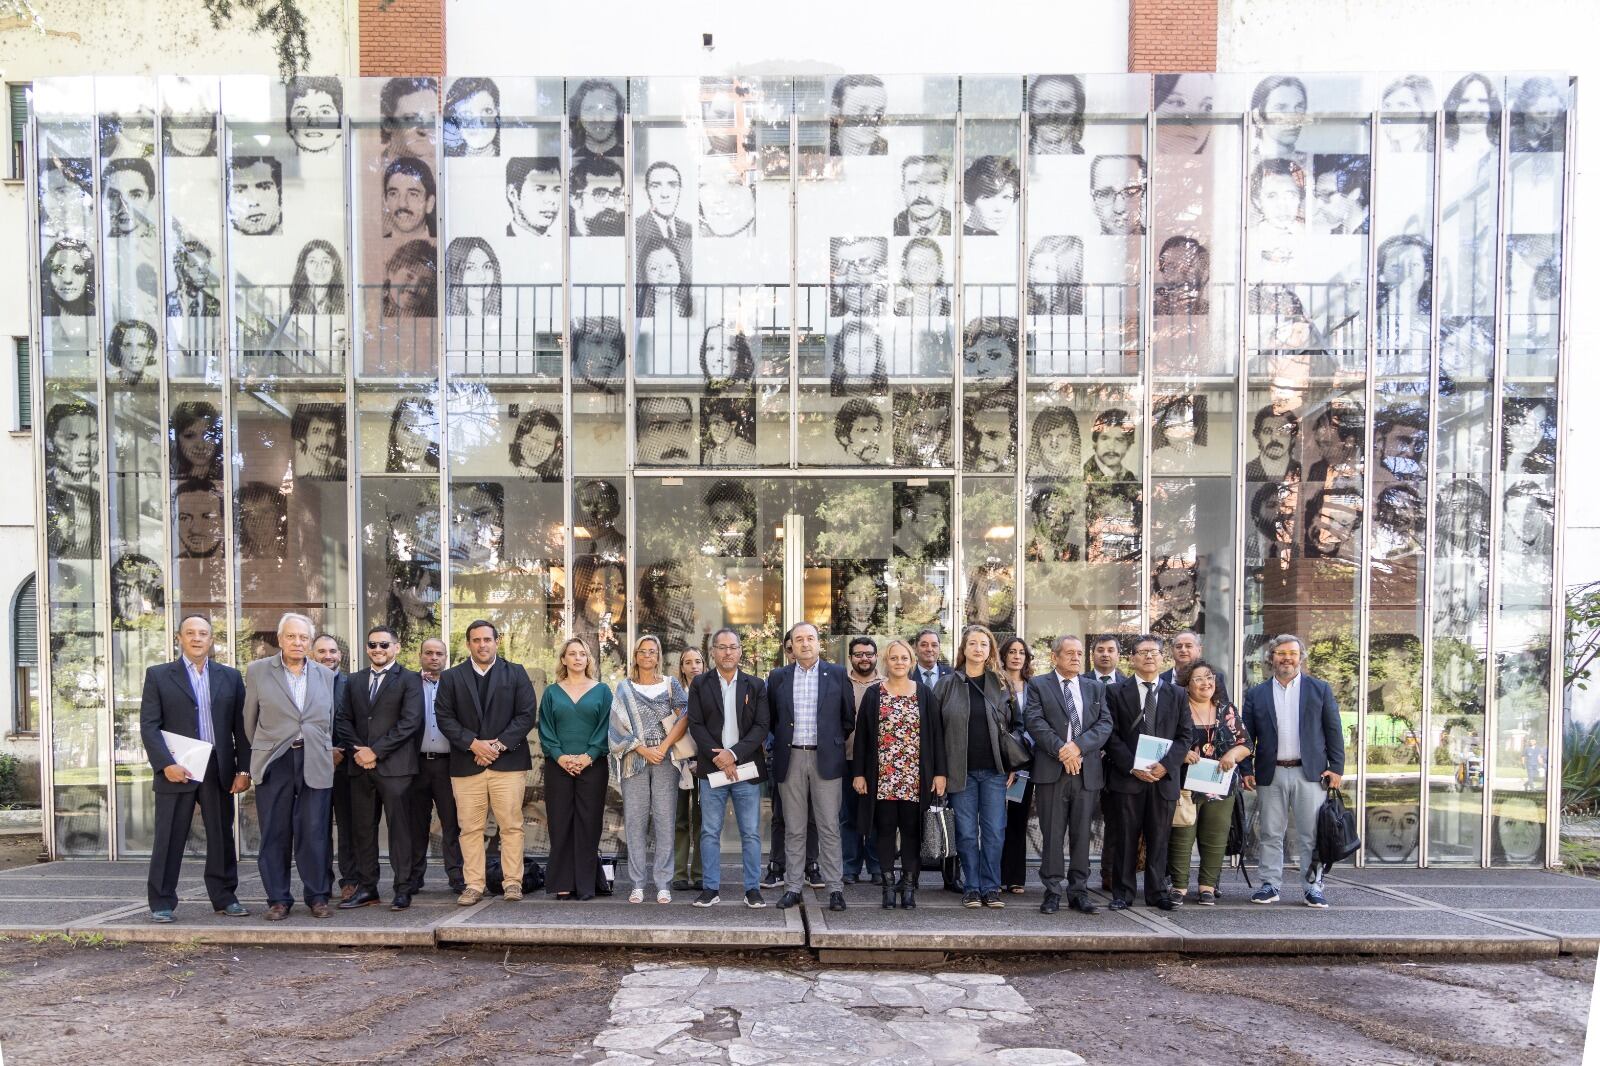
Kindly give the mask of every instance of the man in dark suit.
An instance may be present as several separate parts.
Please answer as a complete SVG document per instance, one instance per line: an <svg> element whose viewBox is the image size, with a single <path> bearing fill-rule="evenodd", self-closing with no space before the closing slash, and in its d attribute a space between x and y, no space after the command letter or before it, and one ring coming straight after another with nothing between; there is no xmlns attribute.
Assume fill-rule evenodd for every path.
<svg viewBox="0 0 1600 1066"><path fill-rule="evenodd" d="M437 810L440 824L444 866L450 890L458 896L465 890L459 826L449 770L450 744L438 727L435 707L440 680L447 663L448 650L443 640L434 636L423 641L420 651L421 681L424 723L418 733L417 773L411 789L413 862L409 894L416 895L424 888L433 813Z"/></svg>
<svg viewBox="0 0 1600 1066"><path fill-rule="evenodd" d="M1094 639L1090 650L1091 658L1091 667L1090 676L1109 688L1118 685L1129 676L1118 669L1122 656L1121 640L1114 634L1102 634Z"/></svg>
<svg viewBox="0 0 1600 1066"><path fill-rule="evenodd" d="M1327 908L1321 873L1312 861L1318 813L1327 790L1341 787L1345 756L1343 732L1337 700L1328 684L1301 671L1305 645L1297 636L1284 634L1270 641L1265 652L1274 677L1247 690L1243 710L1245 728L1256 741L1255 754L1240 767L1244 789L1257 791L1261 848L1259 867L1261 886L1252 897L1252 903L1277 903L1283 874L1285 837L1292 814L1306 906Z"/></svg>
<svg viewBox="0 0 1600 1066"><path fill-rule="evenodd" d="M1161 641L1152 634L1144 634L1135 639L1133 659L1135 674L1108 692L1114 725L1105 747L1107 837L1116 837L1111 910L1129 908L1135 890L1137 858L1142 837L1145 847L1144 899L1147 905L1170 911L1182 903L1171 895L1167 881L1167 850L1173 814L1180 788L1180 772L1192 739L1193 727L1188 705L1175 686L1159 681ZM1134 768L1140 734L1172 741L1163 757L1147 769Z"/></svg>
<svg viewBox="0 0 1600 1066"><path fill-rule="evenodd" d="M434 708L438 728L451 743L450 772L459 823L465 888L456 901L463 907L480 902L486 889L485 829L489 809L493 809L497 826L505 900L516 901L522 898L523 854L523 803L526 774L533 766L527 738L535 723L536 703L532 684L525 668L498 657L498 629L482 619L471 622L465 632L470 658L442 674Z"/></svg>
<svg viewBox="0 0 1600 1066"><path fill-rule="evenodd" d="M1179 685L1178 675L1191 664L1204 658L1201 637L1191 630L1184 630L1175 635L1171 641L1171 656L1174 666L1163 672L1160 676L1163 683L1174 685ZM1227 689L1224 671L1214 668L1217 685L1217 698L1224 707L1232 702Z"/></svg>
<svg viewBox="0 0 1600 1066"><path fill-rule="evenodd" d="M241 675L234 668L210 662L213 629L205 615L186 615L179 624L180 658L146 670L140 717L142 741L154 772L155 836L149 868L148 899L152 922L170 923L178 900L176 889L196 803L200 804L206 842L205 883L210 901L217 913L240 918L250 913L237 901L238 872L233 833L235 795L249 788L250 776L238 761L250 752L241 712L245 691ZM204 776L197 780L173 759L162 730L213 744Z"/></svg>
<svg viewBox="0 0 1600 1066"><path fill-rule="evenodd" d="M692 238L692 230L689 224L678 216L683 186L681 172L673 163L658 159L647 167L645 189L650 209L636 218L635 225L636 240L642 253L644 249L658 243L671 245L685 251Z"/></svg>
<svg viewBox="0 0 1600 1066"><path fill-rule="evenodd" d="M338 771L350 753L346 748L340 746L336 737L334 753L335 773L332 800L334 832L341 901L354 895L359 882L354 851L354 832L351 811L351 776ZM333 634L323 633L312 644L312 657L335 674L335 709L343 703L349 676L342 669L344 653L338 640ZM328 876L332 880L331 868Z"/></svg>
<svg viewBox="0 0 1600 1066"><path fill-rule="evenodd" d="M1053 914L1059 910L1063 878L1063 833L1070 835L1070 862L1066 884L1069 907L1091 915L1099 909L1087 900L1090 825L1104 782L1102 765L1103 747L1113 728L1103 685L1081 674L1084 658L1083 640L1071 634L1058 636L1052 645L1055 670L1029 679L1025 699L1025 724L1035 744L1031 776L1035 786L1044 847L1039 874L1047 890L1040 911Z"/></svg>
<svg viewBox="0 0 1600 1066"><path fill-rule="evenodd" d="M408 798L417 765L416 738L423 721L421 679L394 661L401 647L398 635L385 624L369 629L366 640L370 667L352 676L336 711L335 742L351 752L343 767L351 782L355 858L360 884L354 895L338 904L342 910L378 904L379 857L377 833L380 815L387 820L390 863L394 878L393 911L408 909L413 862L412 813Z"/></svg>
<svg viewBox="0 0 1600 1066"><path fill-rule="evenodd" d="M942 646L938 631L930 628L924 628L917 633L914 642L916 661L913 672L931 691L941 678L953 672L949 665L941 661ZM944 891L961 894L963 889L959 858L953 855L942 861L941 870Z"/></svg>
<svg viewBox="0 0 1600 1066"><path fill-rule="evenodd" d="M843 780L847 764L846 739L852 731L855 719L853 690L842 667L820 660L820 633L815 625L801 621L790 632L795 662L773 671L766 684L773 734L773 776L782 794L786 815L787 890L777 904L782 909L801 904L807 824L817 812L834 812L840 809ZM829 894L828 910L845 910L842 879L842 851L837 817L817 816L818 864Z"/></svg>
<svg viewBox="0 0 1600 1066"><path fill-rule="evenodd" d="M766 689L762 680L739 669L743 646L736 631L724 627L712 636L711 649L715 669L699 674L690 685L687 713L689 733L696 747L695 773L700 796L703 890L692 905L704 908L720 903L721 835L729 801L733 804L741 842L742 873L746 906L754 908L766 907L759 885L761 852L760 819L761 783L767 775L764 747L770 728ZM715 770L732 776L741 764L753 764L756 776L713 788L707 777Z"/></svg>

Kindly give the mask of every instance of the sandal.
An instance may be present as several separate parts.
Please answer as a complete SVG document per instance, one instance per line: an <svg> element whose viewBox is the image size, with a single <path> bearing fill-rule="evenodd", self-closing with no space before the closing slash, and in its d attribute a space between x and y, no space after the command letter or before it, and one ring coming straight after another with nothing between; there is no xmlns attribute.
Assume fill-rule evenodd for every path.
<svg viewBox="0 0 1600 1066"><path fill-rule="evenodd" d="M656 900L657 904L669 904L673 901L670 891L662 889L657 891Z"/></svg>
<svg viewBox="0 0 1600 1066"><path fill-rule="evenodd" d="M630 904L641 904L644 899L644 894L643 890L639 888L634 888L627 899Z"/></svg>

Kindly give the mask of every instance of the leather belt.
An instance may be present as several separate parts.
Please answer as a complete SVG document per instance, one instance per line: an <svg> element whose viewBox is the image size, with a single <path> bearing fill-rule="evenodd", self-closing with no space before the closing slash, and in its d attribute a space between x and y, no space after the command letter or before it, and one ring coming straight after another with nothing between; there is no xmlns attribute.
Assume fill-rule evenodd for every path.
<svg viewBox="0 0 1600 1066"><path fill-rule="evenodd" d="M811 751L817 751L817 745L805 745L791 744L790 746L792 750Z"/></svg>
<svg viewBox="0 0 1600 1066"><path fill-rule="evenodd" d="M1276 763L1277 766L1287 768L1294 767L1298 767L1302 765L1302 759L1293 759L1291 760L1278 760Z"/></svg>
<svg viewBox="0 0 1600 1066"><path fill-rule="evenodd" d="M449 758L449 752L437 752L423 751L419 753L425 759L434 759Z"/></svg>

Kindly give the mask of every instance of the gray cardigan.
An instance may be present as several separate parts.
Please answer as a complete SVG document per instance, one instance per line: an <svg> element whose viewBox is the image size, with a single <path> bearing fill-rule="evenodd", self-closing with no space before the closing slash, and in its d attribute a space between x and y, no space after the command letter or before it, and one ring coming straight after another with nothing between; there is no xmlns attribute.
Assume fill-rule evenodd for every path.
<svg viewBox="0 0 1600 1066"><path fill-rule="evenodd" d="M966 786L970 687L965 674L958 671L940 678L935 687L942 720L946 758L947 793L961 792ZM999 737L1001 729L1012 730L1018 723L1014 698L1002 678L991 671L986 673L983 684L991 749L996 767L1003 767Z"/></svg>

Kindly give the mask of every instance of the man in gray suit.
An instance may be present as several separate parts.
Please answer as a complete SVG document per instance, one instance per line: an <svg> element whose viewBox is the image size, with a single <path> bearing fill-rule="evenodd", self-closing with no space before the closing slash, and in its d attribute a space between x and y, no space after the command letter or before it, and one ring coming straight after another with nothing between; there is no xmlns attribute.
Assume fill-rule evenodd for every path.
<svg viewBox="0 0 1600 1066"><path fill-rule="evenodd" d="M264 917L271 922L286 919L293 904L290 874L291 853L301 879L304 899L315 918L331 917L330 823L334 765L333 759L334 673L308 657L315 625L303 614L285 613L277 628L279 654L250 663L245 680L244 724L251 748L250 775L257 784L256 804L261 834L257 864L269 904Z"/></svg>
<svg viewBox="0 0 1600 1066"><path fill-rule="evenodd" d="M1103 784L1102 749L1111 732L1111 719L1107 710L1104 685L1081 674L1084 663L1084 643L1077 636L1059 635L1052 644L1054 671L1031 678L1026 685L1025 725L1035 744L1032 771L1044 844L1040 872L1046 891L1040 912L1057 913L1062 896L1064 833L1070 836L1070 864L1066 881L1069 907L1089 915L1099 910L1088 898L1090 826Z"/></svg>

